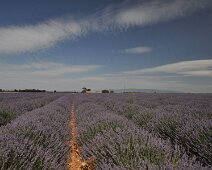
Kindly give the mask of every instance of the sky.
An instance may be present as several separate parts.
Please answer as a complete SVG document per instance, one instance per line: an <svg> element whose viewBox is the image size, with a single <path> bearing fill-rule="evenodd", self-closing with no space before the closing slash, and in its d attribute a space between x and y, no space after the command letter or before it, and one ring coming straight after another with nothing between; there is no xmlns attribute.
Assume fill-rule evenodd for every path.
<svg viewBox="0 0 212 170"><path fill-rule="evenodd" d="M65 91L80 91L84 86L93 90L133 88L140 89L154 89L201 93L212 93L212 0L88 0L21 0L17 1L13 0L0 0L0 89L23 89L28 88Z"/></svg>

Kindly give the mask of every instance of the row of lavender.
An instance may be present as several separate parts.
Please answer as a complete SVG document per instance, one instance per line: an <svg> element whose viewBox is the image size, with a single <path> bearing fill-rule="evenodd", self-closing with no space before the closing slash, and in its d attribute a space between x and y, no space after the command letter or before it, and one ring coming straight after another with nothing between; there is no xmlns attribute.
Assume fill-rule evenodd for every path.
<svg viewBox="0 0 212 170"><path fill-rule="evenodd" d="M120 95L106 96L100 100L96 100L98 103L120 115L124 116L150 132L156 134L164 139L169 139L173 144L177 144L182 146L186 151L190 155L196 156L199 161L206 165L212 166L211 156L212 158L212 95L208 94L141 94L129 94L125 95Z"/></svg>
<svg viewBox="0 0 212 170"><path fill-rule="evenodd" d="M67 142L70 138L71 134L68 130L68 122L70 114L70 105L72 101L73 95L65 95L43 107L35 109L34 110L21 115L10 123L5 126L0 127L0 170L13 169L28 170L49 169L62 170L66 169L66 164L67 156L69 148L68 147Z"/></svg>
<svg viewBox="0 0 212 170"><path fill-rule="evenodd" d="M111 102L110 105L116 105L113 107L118 107L117 102L128 101L128 96L124 95L94 95L89 95L84 95L78 96L77 101L78 108L77 111L78 123L77 130L80 135L78 141L82 149L83 156L87 159L93 156L96 160L97 169L153 169L209 169L209 165L204 167L192 156L188 156L183 148L176 144L174 144L168 140L164 140L150 132L139 126L133 121L122 115L117 114L116 110L111 110L102 105Z"/></svg>
<svg viewBox="0 0 212 170"><path fill-rule="evenodd" d="M6 124L21 114L43 106L62 96L62 94L44 93L0 93L0 126Z"/></svg>

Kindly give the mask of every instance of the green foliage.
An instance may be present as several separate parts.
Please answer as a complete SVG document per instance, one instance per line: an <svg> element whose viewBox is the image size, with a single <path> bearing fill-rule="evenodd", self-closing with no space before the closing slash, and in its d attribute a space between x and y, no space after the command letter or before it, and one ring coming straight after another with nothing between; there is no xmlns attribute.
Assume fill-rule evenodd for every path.
<svg viewBox="0 0 212 170"><path fill-rule="evenodd" d="M151 109L156 109L158 106L158 104L154 103L146 103L142 105L145 107Z"/></svg>
<svg viewBox="0 0 212 170"><path fill-rule="evenodd" d="M109 90L102 90L102 93L109 93Z"/></svg>
<svg viewBox="0 0 212 170"><path fill-rule="evenodd" d="M39 157L38 157L32 167L32 170L36 170L43 169L44 168L43 164L44 164L43 160Z"/></svg>
<svg viewBox="0 0 212 170"><path fill-rule="evenodd" d="M148 122L152 119L154 114L151 112L145 112L141 114L140 113L139 117L136 118L137 123L141 126L144 127L146 126Z"/></svg>
<svg viewBox="0 0 212 170"><path fill-rule="evenodd" d="M165 163L165 159L166 159L164 151L155 148L148 145L147 144L147 143L140 138L138 138L134 136L130 136L127 138L123 139L123 143L119 144L116 145L116 153L112 155L109 152L107 153L107 149L104 149L106 153L111 157L113 158L113 162L118 165L119 164L121 164L128 169L134 170L132 169L137 169L138 163L140 158L156 165L162 165ZM143 145L143 147L138 153L138 147L136 147L140 145Z"/></svg>
<svg viewBox="0 0 212 170"><path fill-rule="evenodd" d="M12 112L7 110L0 110L0 126L5 125L10 122L10 121L16 117L15 113Z"/></svg>
<svg viewBox="0 0 212 170"><path fill-rule="evenodd" d="M30 129L26 130L23 129L22 131L21 129L17 132L10 131L12 132L10 133L15 133L18 137L22 138L26 138L30 139L33 143L35 145L41 145L45 148L47 148L48 147L50 142L48 136L44 135L41 131L36 131L36 132Z"/></svg>
<svg viewBox="0 0 212 170"><path fill-rule="evenodd" d="M133 167L133 165L136 165L137 160L135 158L138 156L134 155L138 152L137 151L136 145L141 142L139 141L141 140L136 140L134 137L130 136L130 137L126 139L127 140L123 142L125 143L127 147L125 149L121 148L118 149L118 155L117 153L118 158L118 162L121 162L123 165L128 167L131 169L133 169L129 167Z"/></svg>
<svg viewBox="0 0 212 170"><path fill-rule="evenodd" d="M134 115L133 111L128 111L125 115L128 119L132 119L133 115Z"/></svg>
<svg viewBox="0 0 212 170"><path fill-rule="evenodd" d="M132 104L134 104L135 100L133 98L129 98L127 101L127 103Z"/></svg>
<svg viewBox="0 0 212 170"><path fill-rule="evenodd" d="M0 166L1 168L7 170L5 169L9 169L22 170L23 168L23 166L25 162L29 162L33 159L36 154L35 152L28 151L28 153L25 153L29 156L27 158L26 156L17 154L16 151L11 150L8 154L8 158L6 162L5 161L0 155ZM37 157L37 159L36 160L32 166L32 170L36 170L43 169L44 167L44 163L43 158ZM47 170L50 168L45 169Z"/></svg>
<svg viewBox="0 0 212 170"><path fill-rule="evenodd" d="M196 112L194 111L190 113L192 114L191 115L198 119L200 119L204 117L210 119L212 119L212 115L211 112L207 111L209 112L205 112L197 111Z"/></svg>
<svg viewBox="0 0 212 170"><path fill-rule="evenodd" d="M86 93L86 90L82 90L82 93Z"/></svg>
<svg viewBox="0 0 212 170"><path fill-rule="evenodd" d="M124 153L120 154L120 161L121 161L123 165L133 167L131 166L136 165L136 161L138 161L134 158L138 156L134 155L138 152L137 151L136 145L140 144L141 142L138 138L137 141L134 137L130 137L127 141L127 143L126 143L128 147L124 150L120 151ZM145 160L147 160L151 163L155 164L156 165L160 165L164 164L165 159L165 155L164 152L157 149L149 146L145 146L140 153L140 157Z"/></svg>
<svg viewBox="0 0 212 170"><path fill-rule="evenodd" d="M87 91L91 91L91 89L86 89L88 88L84 87L83 86L81 94L82 93L86 93Z"/></svg>
<svg viewBox="0 0 212 170"><path fill-rule="evenodd" d="M46 90L34 89L27 89L19 90L21 89L17 90L16 89L13 91L18 92L46 92Z"/></svg>
<svg viewBox="0 0 212 170"><path fill-rule="evenodd" d="M175 142L176 135L177 133L176 134L176 129L179 125L180 126L179 122L175 121L173 118L169 117L163 117L160 121L158 125L156 125L155 131L157 132L165 139L169 138L172 141L170 142Z"/></svg>
<svg viewBox="0 0 212 170"><path fill-rule="evenodd" d="M142 156L143 156L145 160L146 159L151 163L152 163L156 165L160 165L164 164L165 159L165 155L164 152L153 148L154 147L146 147L143 149Z"/></svg>
<svg viewBox="0 0 212 170"><path fill-rule="evenodd" d="M87 90L87 88L85 87L81 88L84 90Z"/></svg>
<svg viewBox="0 0 212 170"><path fill-rule="evenodd" d="M6 162L3 161L6 161L2 158L4 157L0 157L0 167L2 167L4 169L10 169L8 168L14 169L12 168L16 169L15 168L19 169L21 165L21 158L19 158L15 156L15 152L14 151L10 151L8 154L8 158Z"/></svg>
<svg viewBox="0 0 212 170"><path fill-rule="evenodd" d="M120 128L121 126L116 122L98 122L95 126L95 127L90 128L80 136L80 144L82 145L96 136L97 134L102 133L103 133L104 130L109 129L111 128L115 130L115 129L119 127Z"/></svg>

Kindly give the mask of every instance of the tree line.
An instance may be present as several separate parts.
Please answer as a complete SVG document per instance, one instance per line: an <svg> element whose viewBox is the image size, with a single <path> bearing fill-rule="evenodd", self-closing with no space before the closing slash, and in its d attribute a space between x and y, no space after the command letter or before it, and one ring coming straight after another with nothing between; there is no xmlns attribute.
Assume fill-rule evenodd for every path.
<svg viewBox="0 0 212 170"><path fill-rule="evenodd" d="M20 89L8 90L0 89L0 92L46 92L46 90L34 89Z"/></svg>
<svg viewBox="0 0 212 170"><path fill-rule="evenodd" d="M91 92L91 89L84 87L82 89L82 93L87 93ZM105 93L114 93L114 91L112 90L107 90L105 89L100 92Z"/></svg>

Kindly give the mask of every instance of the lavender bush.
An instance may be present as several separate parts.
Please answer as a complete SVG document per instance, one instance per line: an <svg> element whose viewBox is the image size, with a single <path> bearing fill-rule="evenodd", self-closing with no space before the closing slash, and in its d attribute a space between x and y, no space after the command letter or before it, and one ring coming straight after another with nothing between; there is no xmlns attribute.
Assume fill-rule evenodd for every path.
<svg viewBox="0 0 212 170"><path fill-rule="evenodd" d="M61 96L62 96L62 94L44 93L0 93L0 126L6 124L21 114L43 106L53 101Z"/></svg>
<svg viewBox="0 0 212 170"><path fill-rule="evenodd" d="M70 113L70 105L72 101L72 96L64 96L45 106L23 114L13 121L5 126L0 127L0 166L2 170L11 169L25 169L29 170L34 169L34 170L41 169L51 169L60 170L66 169L67 154L69 149L67 145L67 141L70 140L70 134L68 130L68 124Z"/></svg>
<svg viewBox="0 0 212 170"><path fill-rule="evenodd" d="M127 95L120 94L122 95L107 96L99 103L108 109L113 111L117 114L124 116L133 121L150 132L156 134L164 139L169 139L173 144L177 144L183 146L187 153L190 155L196 156L199 161L206 165L212 165L211 159L212 155L212 122L211 118L212 114L212 95L208 94L200 94L196 95L192 94L125 94Z"/></svg>
<svg viewBox="0 0 212 170"><path fill-rule="evenodd" d="M89 95L91 96L82 96L78 97L78 121L79 143L82 147L84 157L87 158L94 156L96 159L97 169L209 169L209 167L204 167L197 161L195 157L189 156L186 154L184 149L180 146L172 143L168 140L163 140L141 128L132 121L111 111L95 103L103 102L103 99L99 100L99 96ZM113 95L109 96L113 101Z"/></svg>
<svg viewBox="0 0 212 170"><path fill-rule="evenodd" d="M1 115L0 120L7 122L0 129L0 170L14 169L41 170L55 169L60 170L67 169L67 162L69 151L68 141L70 140L71 136L68 124L70 116L70 107L73 100L76 102L77 114L77 121L78 143L81 148L82 155L84 159L95 157L96 169L132 170L137 169L189 169L187 170L211 169L212 145L212 123L211 119L212 109L212 95L208 94L112 94L24 94L5 94L0 96Z"/></svg>

